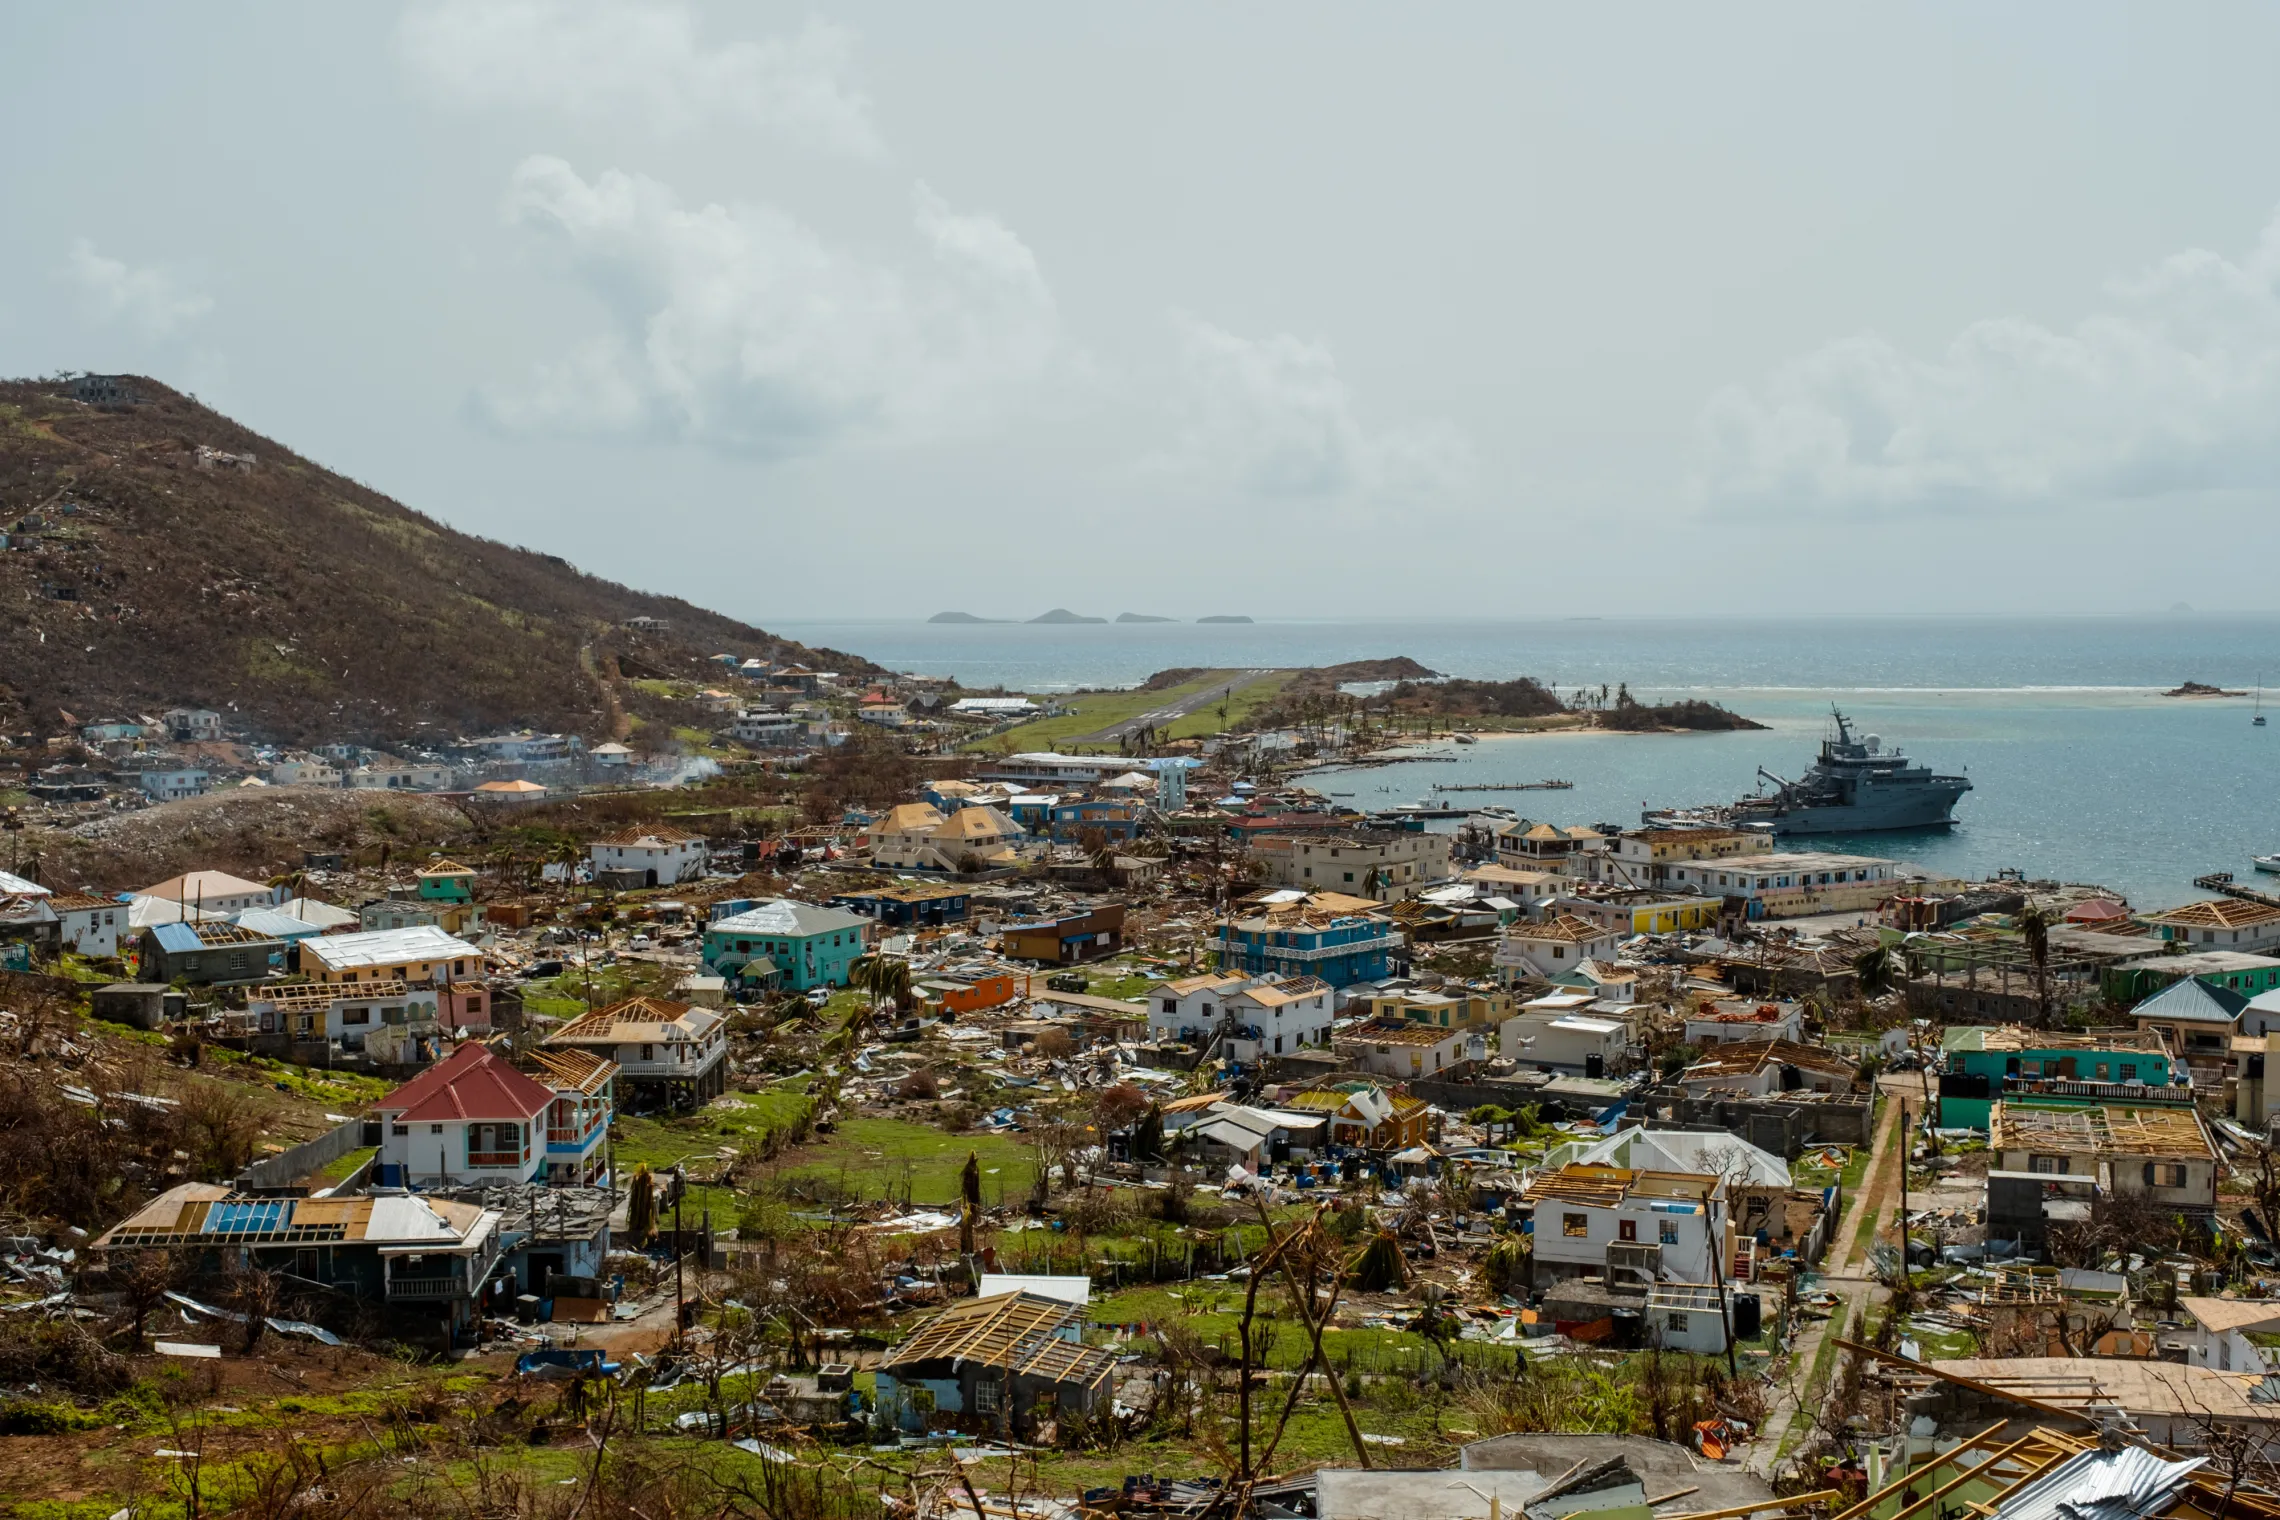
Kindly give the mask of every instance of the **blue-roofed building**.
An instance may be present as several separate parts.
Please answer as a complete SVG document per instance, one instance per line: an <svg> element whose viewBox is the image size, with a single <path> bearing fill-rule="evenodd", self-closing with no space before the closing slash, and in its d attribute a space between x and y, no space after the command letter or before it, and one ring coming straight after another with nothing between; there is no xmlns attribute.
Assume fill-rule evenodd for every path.
<svg viewBox="0 0 2280 1520"><path fill-rule="evenodd" d="M1220 921L1216 931L1219 969L1257 976L1272 972L1317 977L1335 987L1386 977L1406 944L1399 930L1378 919L1314 908L1307 898L1264 905L1248 917Z"/></svg>
<svg viewBox="0 0 2280 1520"><path fill-rule="evenodd" d="M231 922L169 922L145 928L138 942L138 978L144 982L210 984L255 982L266 978L274 966L281 965L286 947L285 940Z"/></svg>

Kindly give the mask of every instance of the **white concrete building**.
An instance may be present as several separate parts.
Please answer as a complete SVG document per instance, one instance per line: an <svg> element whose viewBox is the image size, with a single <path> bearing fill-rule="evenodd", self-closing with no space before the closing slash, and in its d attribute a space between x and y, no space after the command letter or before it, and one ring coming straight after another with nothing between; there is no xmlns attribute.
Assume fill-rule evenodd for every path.
<svg viewBox="0 0 2280 1520"><path fill-rule="evenodd" d="M1532 1220L1534 1252L1539 1270L1558 1278L1590 1274L1683 1284L1711 1284L1719 1280L1717 1262L1732 1256L1725 1180L1720 1176L1577 1164L1537 1173L1521 1195Z"/></svg>
<svg viewBox="0 0 2280 1520"><path fill-rule="evenodd" d="M382 1180L398 1186L533 1182L541 1175L545 1161L544 1119L555 1095L549 1088L517 1070L485 1045L470 1042L373 1105L383 1127L378 1160Z"/></svg>
<svg viewBox="0 0 2280 1520"><path fill-rule="evenodd" d="M664 826L643 826L619 830L595 839L589 846L589 860L596 875L604 871L632 871L642 873L647 886L666 885L702 877L706 869L709 851L704 837Z"/></svg>
<svg viewBox="0 0 2280 1520"><path fill-rule="evenodd" d="M1228 973L1206 973L1200 975L1154 983L1146 992L1150 1040L1158 1042L1175 1042L1203 1046L1223 1025L1225 997L1250 984L1251 977Z"/></svg>
<svg viewBox="0 0 2280 1520"><path fill-rule="evenodd" d="M1599 1018L1580 1012L1538 1009L1531 1003L1519 1014L1503 1022L1499 1035L1499 1054L1523 1068L1542 1068L1564 1073L1597 1077L1618 1074L1629 1067L1630 1039L1628 1026L1619 1020Z"/></svg>
<svg viewBox="0 0 2280 1520"><path fill-rule="evenodd" d="M279 891L263 884L249 881L218 871L192 871L132 893L136 899L154 899L195 911L183 913L182 917L194 917L200 914L226 916L249 908L272 906L279 900Z"/></svg>
<svg viewBox="0 0 2280 1520"><path fill-rule="evenodd" d="M1337 991L1318 978L1267 976L1225 996L1223 1007L1235 1030L1225 1049L1232 1060L1247 1063L1304 1049L1328 1047Z"/></svg>
<svg viewBox="0 0 2280 1520"><path fill-rule="evenodd" d="M1445 881L1449 875L1451 836L1430 832L1386 831L1347 835L1310 834L1268 835L1252 840L1248 852L1265 866L1269 883L1310 891L1331 891L1388 903L1414 896L1421 888Z"/></svg>
<svg viewBox="0 0 2280 1520"><path fill-rule="evenodd" d="M1585 959L1612 962L1623 937L1617 932L1573 915L1560 914L1538 921L1516 921L1505 931L1491 959L1497 979L1506 985L1523 980L1555 978L1576 970Z"/></svg>
<svg viewBox="0 0 2280 1520"><path fill-rule="evenodd" d="M127 924L128 908L120 902L79 893L57 893L46 896L46 904L57 916L60 948L91 958L107 958L118 955L121 929Z"/></svg>

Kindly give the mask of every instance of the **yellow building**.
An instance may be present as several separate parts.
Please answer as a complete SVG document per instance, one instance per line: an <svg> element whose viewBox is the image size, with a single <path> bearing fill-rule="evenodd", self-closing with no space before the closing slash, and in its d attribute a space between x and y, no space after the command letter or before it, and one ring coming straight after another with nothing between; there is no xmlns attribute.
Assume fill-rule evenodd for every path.
<svg viewBox="0 0 2280 1520"><path fill-rule="evenodd" d="M1417 990L1380 996L1370 999L1370 1018L1380 1022L1407 1022L1445 1029L1497 1027L1514 1013L1514 999L1507 990L1481 991L1459 987L1440 991Z"/></svg>

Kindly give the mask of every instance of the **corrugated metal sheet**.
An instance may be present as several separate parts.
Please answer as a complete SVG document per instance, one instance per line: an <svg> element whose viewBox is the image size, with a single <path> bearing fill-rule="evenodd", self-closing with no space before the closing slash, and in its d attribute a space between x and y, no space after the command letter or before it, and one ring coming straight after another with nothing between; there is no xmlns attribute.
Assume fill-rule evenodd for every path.
<svg viewBox="0 0 2280 1520"><path fill-rule="evenodd" d="M2114 1451L2087 1451L2061 1462L2011 1496L1996 1512L2000 1520L2130 1520L2162 1513L2193 1473L2207 1463L2205 1457L2170 1462L2138 1446Z"/></svg>

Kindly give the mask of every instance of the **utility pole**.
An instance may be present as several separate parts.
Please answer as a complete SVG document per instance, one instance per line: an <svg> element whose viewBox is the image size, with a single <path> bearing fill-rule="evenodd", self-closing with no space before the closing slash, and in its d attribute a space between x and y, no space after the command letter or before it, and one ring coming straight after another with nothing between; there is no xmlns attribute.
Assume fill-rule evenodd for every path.
<svg viewBox="0 0 2280 1520"><path fill-rule="evenodd" d="M1908 1280L1908 1170L1911 1146L1907 1104L1902 1100L1899 1105L1900 1187L1899 1235L1901 1282L1904 1291Z"/></svg>
<svg viewBox="0 0 2280 1520"><path fill-rule="evenodd" d="M675 1286L676 1306L674 1340L677 1346L685 1336L686 1318L683 1273L684 1240L682 1233L682 1196L685 1191L685 1174L677 1163L675 1170L674 1226L675 1230Z"/></svg>

